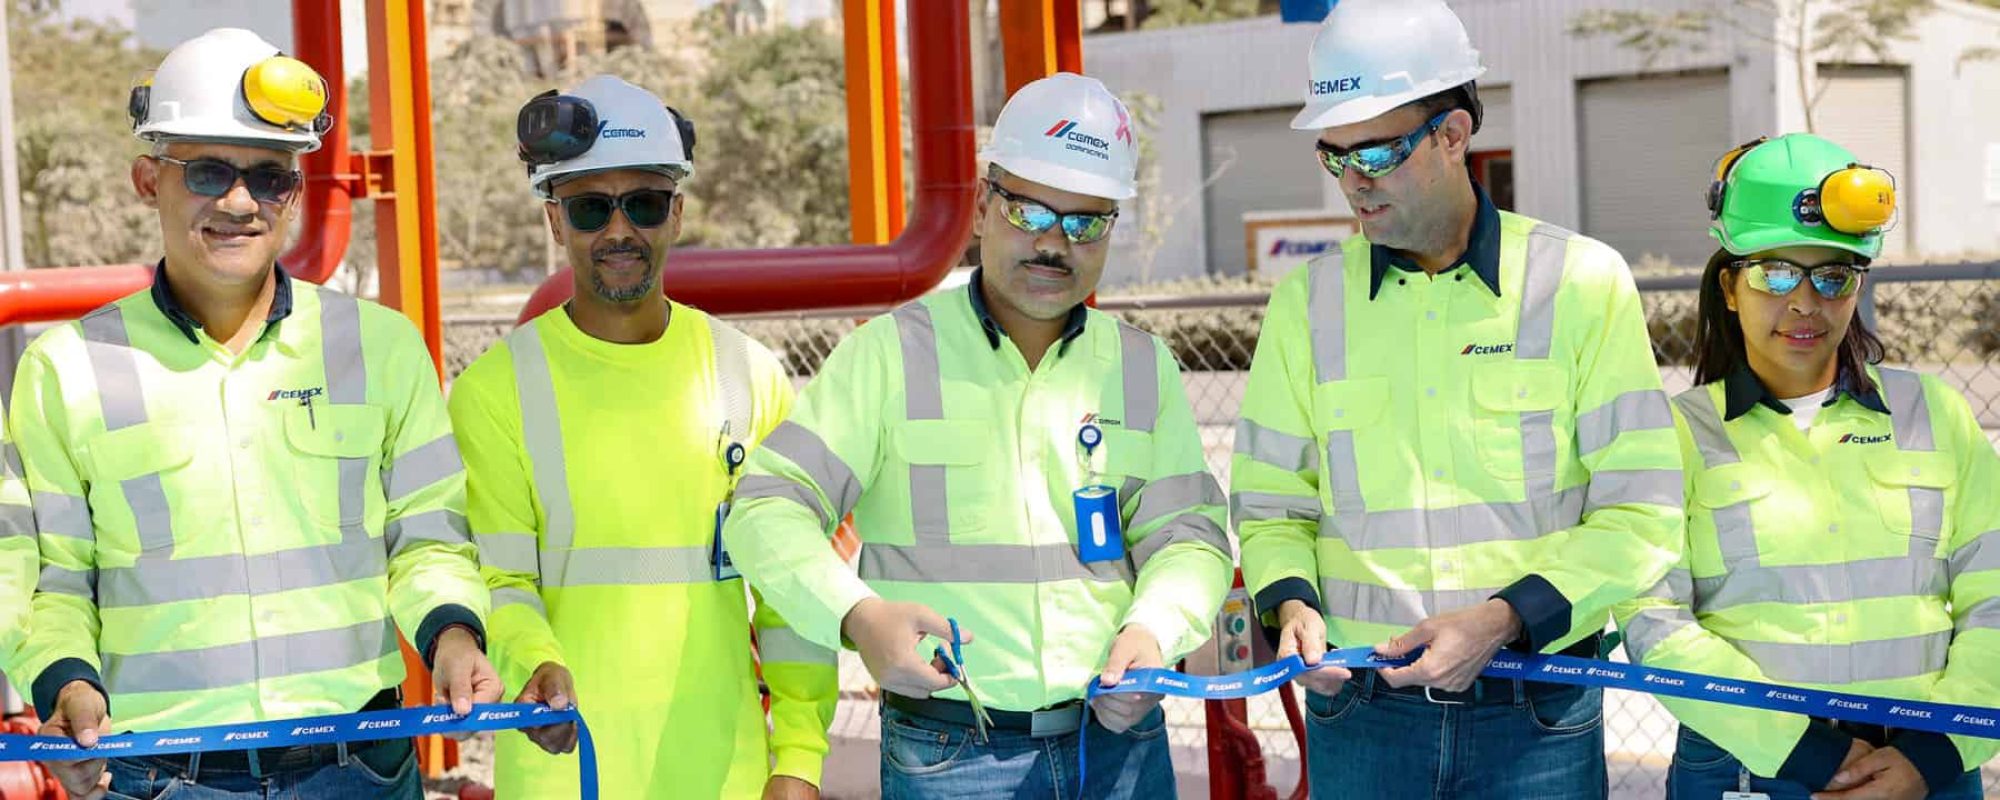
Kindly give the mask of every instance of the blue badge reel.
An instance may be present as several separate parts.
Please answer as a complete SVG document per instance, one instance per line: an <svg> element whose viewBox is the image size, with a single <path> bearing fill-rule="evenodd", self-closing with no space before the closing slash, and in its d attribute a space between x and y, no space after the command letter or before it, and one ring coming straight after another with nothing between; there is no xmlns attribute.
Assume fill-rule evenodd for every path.
<svg viewBox="0 0 2000 800"><path fill-rule="evenodd" d="M1098 483L1092 456L1103 443L1103 432L1096 424L1083 424L1077 437L1086 485L1072 492L1080 560L1086 563L1121 560L1125 557L1117 491L1114 487Z"/></svg>
<svg viewBox="0 0 2000 800"><path fill-rule="evenodd" d="M726 550L722 535L723 526L730 511L735 477L746 459L747 451L741 443L729 442L724 450L723 458L731 490L715 508L711 548L710 565L713 580L721 581L739 578L741 574L734 567L730 557Z"/></svg>

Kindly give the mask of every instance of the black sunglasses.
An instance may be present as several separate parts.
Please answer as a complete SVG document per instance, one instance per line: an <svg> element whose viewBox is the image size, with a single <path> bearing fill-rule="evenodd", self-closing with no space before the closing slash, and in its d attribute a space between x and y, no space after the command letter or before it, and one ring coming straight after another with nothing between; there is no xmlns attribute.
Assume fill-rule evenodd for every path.
<svg viewBox="0 0 2000 800"><path fill-rule="evenodd" d="M160 155L150 156L158 161L176 165L182 168L184 186L193 194L208 197L222 197L228 194L240 179L252 197L262 203L281 204L288 202L303 180L300 171L272 164L266 164L243 168L222 160L210 158L182 160Z"/></svg>
<svg viewBox="0 0 2000 800"><path fill-rule="evenodd" d="M661 189L640 189L614 197L599 193L582 194L561 199L560 203L571 227L585 233L600 231L609 225L614 211L621 209L633 226L640 228L655 228L665 223L670 214L675 192Z"/></svg>

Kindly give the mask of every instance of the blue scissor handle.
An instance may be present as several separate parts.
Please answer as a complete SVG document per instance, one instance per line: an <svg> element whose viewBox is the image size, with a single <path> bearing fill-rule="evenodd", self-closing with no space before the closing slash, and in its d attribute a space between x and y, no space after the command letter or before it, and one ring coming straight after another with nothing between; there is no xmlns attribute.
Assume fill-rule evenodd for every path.
<svg viewBox="0 0 2000 800"><path fill-rule="evenodd" d="M961 637L958 624L954 618L948 618L948 623L951 629L951 641L952 661L961 666L964 665L961 648Z"/></svg>

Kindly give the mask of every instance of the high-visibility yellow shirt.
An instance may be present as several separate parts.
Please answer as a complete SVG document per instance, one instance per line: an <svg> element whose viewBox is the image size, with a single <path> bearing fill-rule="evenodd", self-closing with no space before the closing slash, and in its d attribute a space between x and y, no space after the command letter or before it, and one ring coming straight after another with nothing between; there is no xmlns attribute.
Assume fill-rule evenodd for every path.
<svg viewBox="0 0 2000 800"><path fill-rule="evenodd" d="M923 603L973 631L974 643L964 649L965 668L986 707L1030 711L1080 698L1124 624L1139 623L1156 636L1170 664L1205 640L1232 576L1221 491L1210 474L1174 359L1159 340L1091 308L1073 313L1070 333L1031 370L1017 347L983 314L977 274L967 290L935 294L861 326L840 343L802 394L792 415L754 454L724 536L742 571L810 642L837 647L843 617L867 597ZM1081 562L1072 492L1095 483L1116 487L1125 558ZM856 569L829 553L826 540L850 510L863 543ZM1104 438L1085 464L1077 438L1084 423L1097 425ZM940 696L964 699L956 686Z"/></svg>
<svg viewBox="0 0 2000 800"><path fill-rule="evenodd" d="M1634 283L1622 257L1602 243L1489 207L1483 198L1469 259L1435 276L1389 268L1391 256L1359 235L1283 279L1273 292L1249 376L1237 435L1231 492L1246 584L1266 618L1286 599L1299 599L1325 612L1330 644L1377 644L1432 616L1503 598L1523 619L1528 650L1560 649L1604 628L1611 606L1649 588L1674 561L1681 541L1681 459Z"/></svg>
<svg viewBox="0 0 2000 800"><path fill-rule="evenodd" d="M425 653L439 629L456 622L478 631L489 602L463 518L463 474L429 352L412 323L395 311L277 274L272 314L256 342L234 354L193 324L173 301L161 267L155 285L47 332L28 347L13 390L13 421L35 506L42 564L30 635L19 660L39 707L50 708L57 689L76 678L105 688L118 729L141 731L352 712L404 678L398 627Z"/></svg>
<svg viewBox="0 0 2000 800"><path fill-rule="evenodd" d="M1964 397L1933 376L1886 368L1869 370L1878 391L1863 391L1847 380L1807 431L1800 431L1748 370L1675 397L1681 444L1689 467L1687 545L1678 565L1651 592L1616 611L1634 662L1729 678L1828 688L1874 696L2000 708L2000 461ZM1741 760L1752 772L1822 788L1849 752L1850 736L1800 715L1662 697L1677 718ZM1935 789L2000 753L2000 740L1902 731L1891 742L1915 764Z"/></svg>
<svg viewBox="0 0 2000 800"><path fill-rule="evenodd" d="M769 737L752 657L750 603L740 578L717 580L712 558L717 506L731 489L725 451L730 440L751 447L783 418L793 394L787 376L769 351L699 310L671 303L668 329L654 342L628 345L592 338L559 307L518 329L473 363L454 383L449 406L467 463L472 527L494 597L490 639L506 685L516 692L542 662L565 664L576 679L577 703L594 733L605 797L758 797L771 773L818 783L838 688L832 650L804 643L760 602L754 617L772 707ZM503 798L574 797L578 791L575 755L549 756L517 732L498 739L497 792ZM725 408L739 392L748 414ZM738 375L734 389L721 386L724 373Z"/></svg>
<svg viewBox="0 0 2000 800"><path fill-rule="evenodd" d="M17 448L6 428L0 425L0 673L14 675L12 661L17 647L26 636L30 615L30 601L39 570L39 558L32 510Z"/></svg>

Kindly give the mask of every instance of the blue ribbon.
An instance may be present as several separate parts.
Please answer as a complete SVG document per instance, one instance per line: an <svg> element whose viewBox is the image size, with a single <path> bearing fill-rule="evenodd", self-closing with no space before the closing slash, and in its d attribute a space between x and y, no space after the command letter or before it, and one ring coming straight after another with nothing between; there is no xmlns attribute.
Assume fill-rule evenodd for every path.
<svg viewBox="0 0 2000 800"><path fill-rule="evenodd" d="M1562 655L1521 654L1502 651L1480 673L1488 677L1626 690L1920 731L2000 739L2000 709L1923 701L1883 698L1759 682L1712 677L1692 673ZM1155 667L1130 671L1115 686L1105 687L1094 678L1089 685L1087 697L1119 693L1145 692L1206 700L1242 699L1269 691L1300 675L1325 667L1372 668L1403 666L1415 660L1416 655L1393 659L1377 657L1372 648L1358 647L1329 651L1317 666L1308 666L1296 655L1249 671L1221 676L1194 676ZM1079 736L1079 787L1084 777L1084 736ZM1089 711L1086 703L1083 724L1087 726Z"/></svg>
<svg viewBox="0 0 2000 800"><path fill-rule="evenodd" d="M67 761L96 758L122 758L200 752L227 751L402 738L420 735L520 729L570 722L578 724L579 771L583 800L595 800L598 795L597 765L592 736L576 708L558 711L536 704L478 704L469 715L456 715L446 705L104 736L91 748L82 748L66 737L0 735L0 761Z"/></svg>

